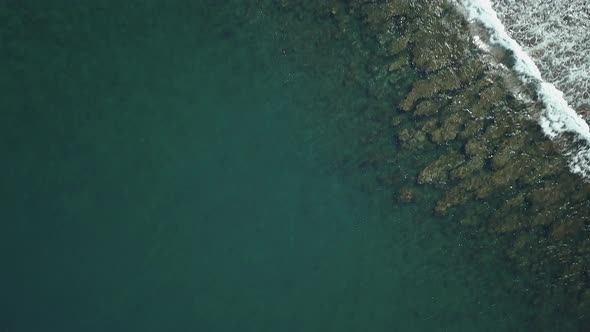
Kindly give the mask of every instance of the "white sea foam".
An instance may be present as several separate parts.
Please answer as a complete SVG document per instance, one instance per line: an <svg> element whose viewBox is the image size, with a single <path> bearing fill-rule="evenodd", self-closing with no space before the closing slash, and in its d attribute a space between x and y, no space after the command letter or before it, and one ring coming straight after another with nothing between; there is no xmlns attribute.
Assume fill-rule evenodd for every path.
<svg viewBox="0 0 590 332"><path fill-rule="evenodd" d="M550 52L548 42L542 42L539 37L530 41L531 36L542 35L544 25L525 27L532 22L513 13L530 10L536 14L528 14L534 17L539 16L539 9L545 16L554 14L552 4L571 4L577 2L587 5L587 1L573 0L564 1L560 0L543 1L519 0L497 0L499 7L507 13L506 17L511 17L511 22L516 26L520 27L516 38L512 29L508 31L498 15L491 1L487 0L456 0L457 4L469 22L483 28L486 34L487 45L482 42L482 38L477 36L476 44L486 53L491 48L501 48L509 50L513 53L514 64L512 68L523 82L533 87L544 106L543 112L539 117L539 123L546 135L553 139L560 137L563 133L573 133L577 144L571 144L565 152L570 158L570 167L571 171L590 179L590 128L584 119L574 111L570 105L580 106L584 102L585 94L590 93L589 77L590 67L590 42L581 47L588 48L587 52L582 55L581 60L555 59L546 58L547 65L541 66L541 71L531 57L530 53L547 54L557 57L564 52ZM576 62L580 65L573 70L553 72L556 67L551 64L567 65ZM546 77L553 78L571 94L567 96L555 86L553 81L547 82ZM524 49L518 41L518 35L532 45L536 44L532 41L540 41L537 45ZM582 30L576 32L582 36L573 38L585 39L587 32ZM558 49L562 46L558 41L552 40L552 47ZM542 51L536 51L531 47L541 47ZM514 7L510 7L511 3L515 3ZM570 85L576 87L569 90ZM569 44L563 47L573 47Z"/></svg>
<svg viewBox="0 0 590 332"><path fill-rule="evenodd" d="M511 37L517 41L535 62L545 80L552 83L560 90L564 92L564 98L575 108L584 103L590 103L590 0L493 0L493 6Z"/></svg>

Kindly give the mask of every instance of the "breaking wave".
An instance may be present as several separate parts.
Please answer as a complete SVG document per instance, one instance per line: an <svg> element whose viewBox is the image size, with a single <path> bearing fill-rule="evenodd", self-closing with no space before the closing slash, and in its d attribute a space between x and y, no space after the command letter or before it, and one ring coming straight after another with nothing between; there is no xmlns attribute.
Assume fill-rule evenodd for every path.
<svg viewBox="0 0 590 332"><path fill-rule="evenodd" d="M526 85L532 87L543 104L543 109L538 121L545 134L552 139L560 139L568 132L572 138L564 148L564 152L569 158L570 170L590 181L590 128L582 116L575 111L573 107L584 109L590 100L590 37L586 31L590 26L589 3L585 0L553 0L549 1L517 0L498 0L493 4L488 0L456 0L455 2L470 24L479 28L473 30L475 43L483 50L487 52L500 48L511 52L513 63L510 67ZM558 23L565 20L579 25L572 28L570 23Z"/></svg>

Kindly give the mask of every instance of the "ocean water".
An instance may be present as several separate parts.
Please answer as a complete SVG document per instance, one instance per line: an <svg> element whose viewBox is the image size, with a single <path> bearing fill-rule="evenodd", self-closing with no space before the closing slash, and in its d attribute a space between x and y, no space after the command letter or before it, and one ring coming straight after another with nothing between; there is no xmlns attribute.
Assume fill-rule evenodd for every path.
<svg viewBox="0 0 590 332"><path fill-rule="evenodd" d="M457 144L414 151L401 148L396 139L401 129L390 126L396 108L420 76L407 67L384 72L369 64L378 45L361 37L371 33L351 15L339 20L337 13L347 7L313 2L265 1L173 1L6 2L1 5L0 58L2 149L2 219L0 234L0 331L557 331L577 331L582 317L568 309L567 293L542 276L525 274L504 256L505 239L457 224L461 211L443 216L433 214L432 201L442 196L440 188L416 185L416 174L443 150L456 148ZM407 204L400 192L410 192Z"/></svg>

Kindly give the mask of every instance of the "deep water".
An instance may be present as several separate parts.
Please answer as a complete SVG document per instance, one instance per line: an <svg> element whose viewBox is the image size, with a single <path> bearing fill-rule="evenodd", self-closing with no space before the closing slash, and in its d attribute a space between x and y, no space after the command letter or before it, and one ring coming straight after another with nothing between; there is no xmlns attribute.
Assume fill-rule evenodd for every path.
<svg viewBox="0 0 590 332"><path fill-rule="evenodd" d="M364 114L372 97L346 81L346 67L363 55L345 40L326 38L327 24L311 15L293 15L266 5L237 1L151 1L12 2L1 4L0 52L0 124L2 132L0 262L0 332L57 331L522 331L532 328L541 308L529 306L526 286L493 251L476 251L474 243L433 216L430 206L419 202L403 205L392 202L391 192L375 182L365 158L372 145L358 142L376 128ZM400 154L394 161L406 176L415 176L414 159ZM568 330L567 317L547 317L547 331ZM380 131L379 148L398 153L389 133ZM414 77L400 77L402 91Z"/></svg>

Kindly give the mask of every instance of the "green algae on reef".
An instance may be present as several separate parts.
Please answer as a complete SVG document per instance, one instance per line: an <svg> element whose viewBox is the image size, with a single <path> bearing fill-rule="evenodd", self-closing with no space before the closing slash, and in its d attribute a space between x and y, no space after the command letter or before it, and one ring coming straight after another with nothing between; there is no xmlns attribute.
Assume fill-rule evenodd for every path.
<svg viewBox="0 0 590 332"><path fill-rule="evenodd" d="M545 138L534 120L534 106L517 101L511 93L510 74L479 54L469 35L467 24L447 1L323 1L316 9L322 16L331 18L343 34L352 33L349 22L362 21L356 46L363 45L370 76L356 81L376 100L387 101L391 93L403 93L402 103L391 105L390 119L379 118L387 123L405 154L420 153L420 168L414 176L417 184L435 186L442 196L429 202L436 215L451 215L458 220L458 226L476 235L475 241L484 239L497 243L501 253L510 260L520 275L526 275L539 291L533 304L552 303L554 294L563 293L567 303L555 303L555 310L571 311L582 320L590 318L590 238L587 233L590 222L590 185L568 171L567 162L556 145ZM395 181L389 181L392 170L379 161L390 159L387 152L381 151L381 156L373 159L378 167L378 183L396 185ZM407 184L403 189L395 191L395 202L409 202L415 199L416 184ZM398 86L387 80L390 71L417 78L410 87ZM285 0L281 4L288 8L297 5Z"/></svg>

